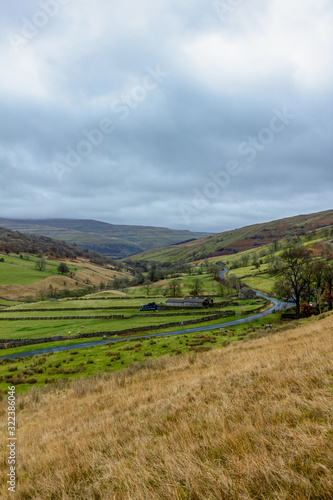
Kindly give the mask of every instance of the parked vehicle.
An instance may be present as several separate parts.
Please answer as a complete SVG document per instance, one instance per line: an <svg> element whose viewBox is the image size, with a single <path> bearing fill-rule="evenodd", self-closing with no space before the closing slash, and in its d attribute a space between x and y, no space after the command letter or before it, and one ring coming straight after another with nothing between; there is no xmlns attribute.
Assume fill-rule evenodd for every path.
<svg viewBox="0 0 333 500"><path fill-rule="evenodd" d="M159 306L154 302L143 305L140 309L140 311L155 311L159 309Z"/></svg>

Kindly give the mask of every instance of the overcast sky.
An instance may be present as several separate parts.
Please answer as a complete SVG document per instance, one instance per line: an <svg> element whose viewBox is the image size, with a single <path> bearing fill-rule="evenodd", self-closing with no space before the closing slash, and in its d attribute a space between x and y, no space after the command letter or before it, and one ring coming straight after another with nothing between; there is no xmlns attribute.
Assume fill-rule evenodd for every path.
<svg viewBox="0 0 333 500"><path fill-rule="evenodd" d="M12 0L0 4L0 103L1 123L0 146L0 217L46 217L91 218L117 224L151 225L217 232L259 222L332 208L333 54L333 2L328 0L59 0Z"/></svg>

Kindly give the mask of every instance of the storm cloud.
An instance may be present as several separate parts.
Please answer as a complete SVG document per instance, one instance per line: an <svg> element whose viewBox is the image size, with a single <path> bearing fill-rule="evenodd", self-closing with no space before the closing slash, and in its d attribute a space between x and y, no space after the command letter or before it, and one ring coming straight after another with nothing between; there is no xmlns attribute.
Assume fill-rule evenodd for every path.
<svg viewBox="0 0 333 500"><path fill-rule="evenodd" d="M328 0L243 0L157 0L153 2L146 0L41 0L35 1L16 0L1 3L0 84L1 133L0 138L0 216L5 217L49 217L92 218L116 224L141 224L217 232L253 223L332 208L332 88L333 4Z"/></svg>

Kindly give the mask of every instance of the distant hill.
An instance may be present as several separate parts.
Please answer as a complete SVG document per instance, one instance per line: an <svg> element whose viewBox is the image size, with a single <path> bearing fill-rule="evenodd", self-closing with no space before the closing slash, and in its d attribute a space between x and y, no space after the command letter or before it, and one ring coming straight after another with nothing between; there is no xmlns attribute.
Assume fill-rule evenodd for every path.
<svg viewBox="0 0 333 500"><path fill-rule="evenodd" d="M175 246L171 246L149 251L132 257L131 260L141 260L158 261L162 262L183 260L188 262L212 257L230 255L247 250L260 247L289 236L302 235L315 231L321 228L327 228L328 232L333 230L333 210L329 210L322 212L297 216L249 226L238 229L223 232Z"/></svg>
<svg viewBox="0 0 333 500"><path fill-rule="evenodd" d="M116 225L93 220L59 219L10 219L0 218L0 226L26 233L31 233L39 235L46 236L92 250L108 256L121 258L125 257L148 250L174 244L199 238L210 233L196 233L186 230L173 230L168 228L144 226Z"/></svg>
<svg viewBox="0 0 333 500"><path fill-rule="evenodd" d="M113 260L96 252L47 237L13 231L6 228L0 227L0 299L19 300L33 299L64 294L61 296L78 296L99 288L101 284L106 285L116 278L132 278L123 262ZM65 262L69 271L61 275L58 269L60 262ZM36 267L43 257L43 268Z"/></svg>
<svg viewBox="0 0 333 500"><path fill-rule="evenodd" d="M62 241L58 241L48 237L22 233L18 231L14 231L0 226L0 253L9 254L15 253L18 254L33 254L37 256L49 256L58 259L83 259L99 265L108 265L112 264L112 260L91 250L79 247Z"/></svg>

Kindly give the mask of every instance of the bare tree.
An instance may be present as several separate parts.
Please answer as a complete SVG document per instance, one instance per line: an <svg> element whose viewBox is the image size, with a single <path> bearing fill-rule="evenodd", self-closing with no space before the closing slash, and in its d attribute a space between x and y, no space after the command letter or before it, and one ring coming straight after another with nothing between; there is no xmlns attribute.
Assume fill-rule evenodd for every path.
<svg viewBox="0 0 333 500"><path fill-rule="evenodd" d="M172 297L176 297L181 295L181 286L178 280L173 280L171 281L170 281L166 289L165 290L164 295L168 295Z"/></svg>
<svg viewBox="0 0 333 500"><path fill-rule="evenodd" d="M199 296L202 292L204 288L203 282L199 278L195 278L192 283L192 287L190 291L190 294L193 296Z"/></svg>
<svg viewBox="0 0 333 500"><path fill-rule="evenodd" d="M46 267L46 260L43 258L39 258L35 263L35 269L39 271L45 271Z"/></svg>

